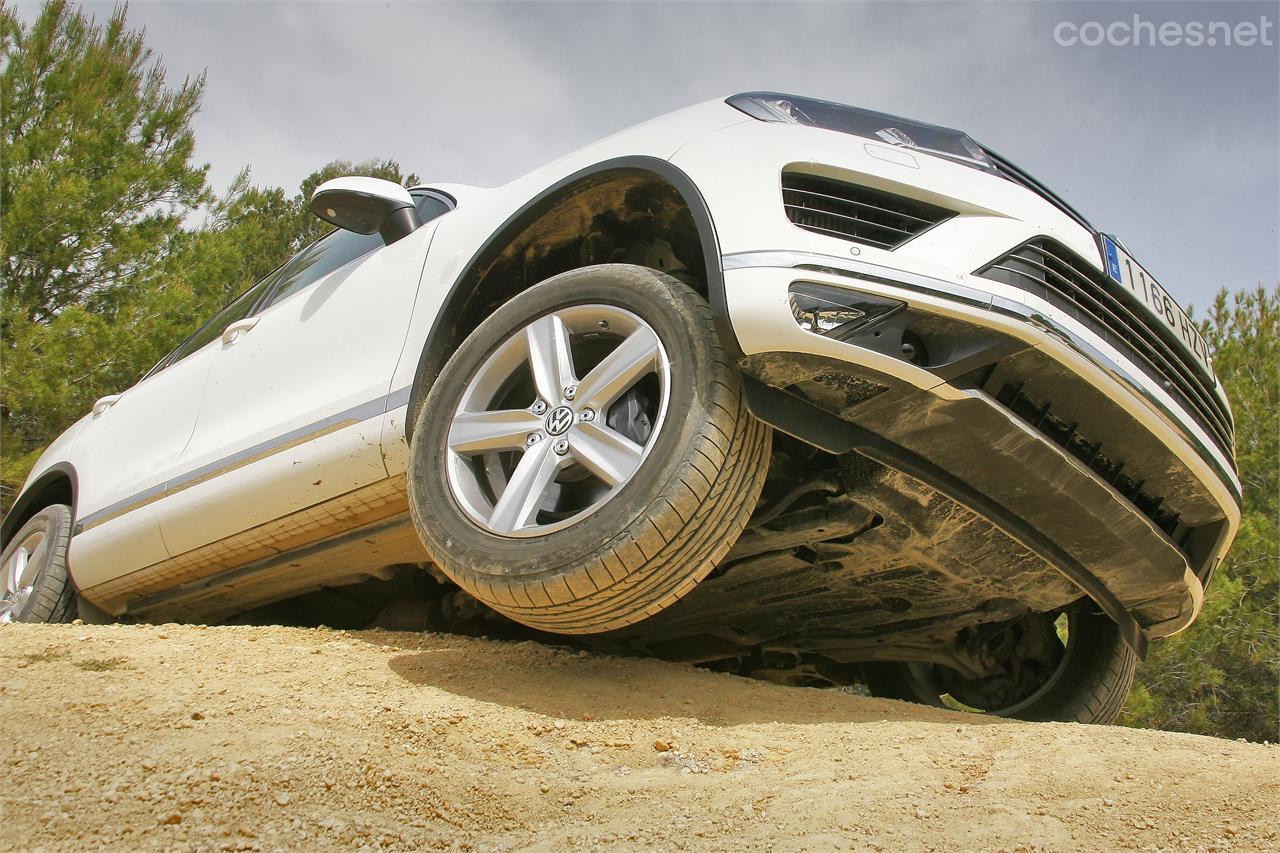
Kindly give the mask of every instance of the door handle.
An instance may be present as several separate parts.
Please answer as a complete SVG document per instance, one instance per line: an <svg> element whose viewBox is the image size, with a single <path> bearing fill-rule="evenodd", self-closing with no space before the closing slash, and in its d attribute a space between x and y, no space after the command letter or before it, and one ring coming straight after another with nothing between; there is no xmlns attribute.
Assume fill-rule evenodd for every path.
<svg viewBox="0 0 1280 853"><path fill-rule="evenodd" d="M121 394L113 394L102 397L93 404L91 412L93 417L98 417L104 413L120 399Z"/></svg>
<svg viewBox="0 0 1280 853"><path fill-rule="evenodd" d="M258 321L257 316L236 321L227 326L223 332L221 338L222 344L227 345L232 344L243 335L246 334L254 328Z"/></svg>

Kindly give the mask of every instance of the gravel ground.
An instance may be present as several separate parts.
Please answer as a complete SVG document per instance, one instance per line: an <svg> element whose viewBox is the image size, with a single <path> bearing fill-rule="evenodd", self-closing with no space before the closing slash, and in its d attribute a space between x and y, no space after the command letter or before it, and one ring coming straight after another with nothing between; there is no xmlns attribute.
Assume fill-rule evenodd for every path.
<svg viewBox="0 0 1280 853"><path fill-rule="evenodd" d="M1 845L14 849L497 849L630 848L643 845L669 849L1280 849L1280 748L1125 728L995 721L830 691L787 688L655 661L609 658L527 642L508 643L446 635L245 627L0 625L0 658L9 675L0 686Z"/></svg>

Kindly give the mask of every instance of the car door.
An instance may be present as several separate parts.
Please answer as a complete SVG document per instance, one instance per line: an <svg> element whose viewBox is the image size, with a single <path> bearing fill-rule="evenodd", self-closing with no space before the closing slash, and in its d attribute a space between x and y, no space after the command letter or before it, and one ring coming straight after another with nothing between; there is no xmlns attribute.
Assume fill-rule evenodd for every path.
<svg viewBox="0 0 1280 853"><path fill-rule="evenodd" d="M71 455L77 474L77 517L69 554L79 586L86 588L166 559L169 555L159 528L168 481L175 475L179 458L194 429L208 373L216 357L223 330L246 317L275 282L270 275L216 314L138 383L114 398L104 398L95 406L89 423L77 437Z"/></svg>
<svg viewBox="0 0 1280 853"><path fill-rule="evenodd" d="M247 319L243 332L220 352L211 367L192 437L180 458L181 511L162 521L162 535L175 555L214 542L276 518L356 490L387 477L380 450L380 419L386 408L391 376L402 346L434 224L429 223L407 237L385 248L378 236L336 230L290 260L257 316Z"/></svg>

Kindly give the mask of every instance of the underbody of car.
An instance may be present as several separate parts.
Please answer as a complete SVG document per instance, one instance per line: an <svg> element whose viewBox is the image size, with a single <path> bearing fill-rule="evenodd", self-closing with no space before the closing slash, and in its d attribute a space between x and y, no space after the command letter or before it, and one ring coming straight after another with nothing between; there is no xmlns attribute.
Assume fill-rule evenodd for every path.
<svg viewBox="0 0 1280 853"><path fill-rule="evenodd" d="M610 650L641 652L804 683L850 683L868 667L888 663L947 671L948 691L969 707L1024 708L1048 687L1010 687L1011 659L1060 670L1075 646L1054 646L1053 618L1072 621L1073 631L1118 633L1117 647L1141 656L1148 642L1190 625L1240 520L1231 416L1201 337L1170 297L1115 238L1100 233L1031 176L959 132L804 98L756 92L690 108L630 129L494 191L434 183L393 204L395 219L360 205L379 198L377 186L343 185L318 215L387 243L275 302L276 284L221 332L221 350L262 335L273 315L297 314L285 335L329 309L350 337L314 342L343 351L372 353L357 369L333 361L329 398L272 388L257 428L223 441L207 398L164 460L121 476L100 458L129 396L160 385L187 354L163 363L121 398L108 398L44 454L2 528L6 545L46 506L70 506L69 571L83 612L104 618L211 621L324 587L410 572L457 584L507 618ZM577 391L608 370L611 350L645 338L644 379L592 406ZM506 516L505 489L515 489L524 458L545 457L554 497ZM569 363L558 385L538 372L538 322L558 324ZM516 444L466 442L460 424L498 414L512 420ZM671 495L703 461L663 448L681 428L707 463L686 507ZM582 547L575 574L546 570L551 553L519 569L514 554ZM670 514L630 503L649 470ZM589 443L606 435L635 458L625 472ZM679 545L697 558L677 577L659 578ZM605 531L610 517L635 550L634 563ZM683 359L713 360L712 372L684 377ZM207 359L216 394L216 340L188 357ZM507 352L527 337L529 378ZM532 572L546 597L507 581ZM692 510L741 496L703 520ZM645 595L616 591L632 573ZM166 396L141 404L136 417L146 418Z"/></svg>

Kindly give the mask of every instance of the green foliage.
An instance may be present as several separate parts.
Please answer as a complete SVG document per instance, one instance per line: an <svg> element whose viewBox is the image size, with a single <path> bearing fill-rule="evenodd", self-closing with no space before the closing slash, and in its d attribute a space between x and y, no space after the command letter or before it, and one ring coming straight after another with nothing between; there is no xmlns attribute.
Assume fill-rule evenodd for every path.
<svg viewBox="0 0 1280 853"><path fill-rule="evenodd" d="M1204 609L1196 623L1187 632L1154 644L1149 659L1140 666L1138 685L1130 697L1123 721L1132 725L1276 742L1280 723L1280 543L1280 286L1270 291L1260 287L1251 292L1219 293L1202 328L1215 353L1215 368L1231 401L1236 423L1238 464L1244 491L1243 522L1231 551L1211 582Z"/></svg>
<svg viewBox="0 0 1280 853"><path fill-rule="evenodd" d="M308 176L297 194L252 185L247 167L220 197L206 185L206 167L190 163L195 144L189 124L199 105L204 76L167 88L163 66L146 50L141 32L127 30L123 7L101 24L60 0L52 0L27 28L10 9L0 6L0 91L5 96L0 126L0 246L3 259L0 309L0 509L6 509L45 445L88 410L96 398L128 387L212 313L329 228L306 209L311 190L322 181L341 174L363 174L413 184L394 161L332 162Z"/></svg>
<svg viewBox="0 0 1280 853"><path fill-rule="evenodd" d="M0 189L7 319L48 320L71 305L86 305L108 312L128 300L134 276L160 257L190 206L205 199L205 168L189 164L195 143L188 123L199 106L204 79L187 80L177 89L166 88L164 68L153 60L139 33L125 30L123 9L116 12L104 26L96 26L79 11L71 11L63 0L48 3L30 29L23 31L11 10L0 11L0 43L5 53L0 83L6 97L0 124L5 152Z"/></svg>
<svg viewBox="0 0 1280 853"><path fill-rule="evenodd" d="M5 505L41 447L84 411L101 388L120 387L137 378L136 365L154 351L151 329L156 318L173 310L176 300L158 276L191 207L206 201L205 167L190 164L194 142L188 122L199 106L204 79L187 80L174 90L166 86L163 66L153 60L139 33L126 30L123 9L100 25L62 0L52 0L26 29L11 9L0 7L0 88L5 100L0 116L0 264L3 286L0 313L3 366L0 389L0 503Z"/></svg>

